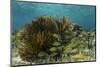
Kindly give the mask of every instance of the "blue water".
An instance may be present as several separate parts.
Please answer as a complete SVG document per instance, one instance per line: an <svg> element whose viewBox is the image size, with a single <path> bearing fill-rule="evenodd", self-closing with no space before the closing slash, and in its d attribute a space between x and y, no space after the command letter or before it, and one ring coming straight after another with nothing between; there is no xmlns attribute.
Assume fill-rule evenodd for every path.
<svg viewBox="0 0 100 67"><path fill-rule="evenodd" d="M12 26L12 31L18 30L24 26L26 24L31 22L32 20L33 19L39 16L51 16L55 18L59 18L63 16L67 17L68 19L69 17L69 21L70 19L73 23L78 24L82 26L83 26L83 28L87 31L91 30L91 29L95 28L96 18L96 14L95 10L96 12L96 7L94 6L85 6L77 5L73 5L65 4L67 5L63 4L56 4L40 3L35 3L31 2L33 3L27 2L17 2L13 1L12 4L11 10Z"/></svg>

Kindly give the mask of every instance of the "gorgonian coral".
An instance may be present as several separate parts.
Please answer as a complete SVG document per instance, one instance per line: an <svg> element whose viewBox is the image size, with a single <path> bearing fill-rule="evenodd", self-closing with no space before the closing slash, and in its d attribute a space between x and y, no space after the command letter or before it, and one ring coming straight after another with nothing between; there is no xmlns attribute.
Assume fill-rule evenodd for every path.
<svg viewBox="0 0 100 67"><path fill-rule="evenodd" d="M41 16L43 17L39 17L31 22L31 23L25 25L25 27L23 29L19 31L17 35L18 39L18 40L21 44L19 50L19 54L22 59L22 60L30 62L34 62L36 60L41 59L52 56L55 59L62 56L61 55L63 49L61 46L63 45L64 48L64 44L65 44L69 43L67 42L71 40L71 30L69 29L71 25L70 23L71 22L65 19L67 18L63 17L58 20L56 19L51 18L53 17L47 16ZM66 33L68 36L70 37L66 37ZM53 54L55 55L52 55Z"/></svg>

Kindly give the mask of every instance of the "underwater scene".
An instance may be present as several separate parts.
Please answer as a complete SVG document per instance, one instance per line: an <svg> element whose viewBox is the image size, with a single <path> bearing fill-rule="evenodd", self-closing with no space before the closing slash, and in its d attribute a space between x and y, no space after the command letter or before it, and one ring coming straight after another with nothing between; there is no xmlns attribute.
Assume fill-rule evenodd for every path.
<svg viewBox="0 0 100 67"><path fill-rule="evenodd" d="M50 64L72 63L81 62L96 61L96 6L90 5L79 5L69 4L51 3L46 3L28 2L23 2L12 0L11 5L11 66L16 66L31 65Z"/></svg>

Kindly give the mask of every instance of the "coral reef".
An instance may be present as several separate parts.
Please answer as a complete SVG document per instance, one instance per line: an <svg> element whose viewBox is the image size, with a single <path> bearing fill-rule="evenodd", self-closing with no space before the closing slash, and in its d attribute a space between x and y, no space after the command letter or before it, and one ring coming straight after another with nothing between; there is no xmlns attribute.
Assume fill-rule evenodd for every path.
<svg viewBox="0 0 100 67"><path fill-rule="evenodd" d="M95 31L88 32L84 31L82 27L78 25L72 23L65 17L63 17L59 19L55 19L50 16L41 16L36 19L32 20L32 22L28 24L25 25L25 27L17 32L15 33L17 34L12 34L12 46L14 43L14 46L12 48L14 49L13 52L13 57L15 57L14 54L14 50L17 50L16 53L17 53L17 57L21 57L20 58L20 63L13 63L13 65L26 64L35 64L58 63L69 62L86 61L94 61L95 59ZM22 60L23 62L22 64L21 62ZM11 59L13 60L15 59ZM14 62L16 61L12 61ZM14 47L15 46L17 47Z"/></svg>

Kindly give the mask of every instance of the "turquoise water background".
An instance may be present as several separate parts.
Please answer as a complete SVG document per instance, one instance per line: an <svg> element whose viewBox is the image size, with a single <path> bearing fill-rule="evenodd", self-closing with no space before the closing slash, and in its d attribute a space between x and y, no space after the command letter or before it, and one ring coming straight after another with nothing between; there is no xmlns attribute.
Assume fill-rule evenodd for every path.
<svg viewBox="0 0 100 67"><path fill-rule="evenodd" d="M22 29L24 25L31 22L33 19L39 16L51 16L55 18L59 18L63 16L67 17L67 19L68 17L70 21L71 20L74 24L78 24L82 26L86 31L90 31L91 29L95 28L96 18L96 7L94 6L78 5L64 4L55 4L45 3L41 3L25 2L20 2L12 1L11 8L11 15L12 27L12 31L19 30L21 27Z"/></svg>

